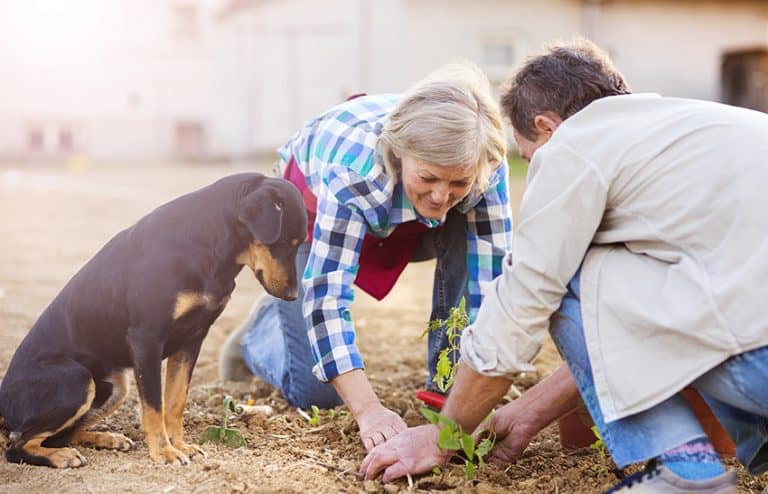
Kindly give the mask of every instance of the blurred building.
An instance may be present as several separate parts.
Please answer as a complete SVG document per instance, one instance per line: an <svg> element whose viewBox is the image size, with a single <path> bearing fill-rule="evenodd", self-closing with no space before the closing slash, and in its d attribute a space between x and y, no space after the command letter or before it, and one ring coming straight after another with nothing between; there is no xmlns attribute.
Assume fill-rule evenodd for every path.
<svg viewBox="0 0 768 494"><path fill-rule="evenodd" d="M216 52L213 30L219 27L214 18L221 1L109 0L0 0L0 160L37 162L81 156L100 161L134 161L165 159L200 159L234 154L247 137L236 133L231 123L236 114L228 111L219 92L215 70Z"/></svg>
<svg viewBox="0 0 768 494"><path fill-rule="evenodd" d="M97 160L170 159L240 159L271 152L309 118L356 92L399 92L442 63L460 58L476 61L497 85L506 78L525 55L553 39L586 35L608 50L635 90L721 101L768 111L768 0L541 0L221 0L25 0L0 0L0 70L4 80L0 98L0 158L34 160L80 153ZM57 14L36 31L20 30L13 20L26 12L26 26L34 25L34 15L45 17L46 7ZM74 10L86 6L93 23L84 21L68 30L66 23L78 18ZM49 31L66 35L51 38Z"/></svg>

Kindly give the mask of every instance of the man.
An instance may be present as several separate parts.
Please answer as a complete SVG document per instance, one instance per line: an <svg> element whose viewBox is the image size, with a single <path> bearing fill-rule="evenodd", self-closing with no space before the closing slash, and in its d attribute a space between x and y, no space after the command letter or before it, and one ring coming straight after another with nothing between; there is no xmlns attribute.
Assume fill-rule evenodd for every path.
<svg viewBox="0 0 768 494"><path fill-rule="evenodd" d="M502 93L502 108L512 124L519 150L531 164L512 253L505 261L502 275L487 289L477 320L462 337L462 358L456 382L443 411L466 431L474 430L507 391L511 375L528 370L547 328L568 364L493 415L497 443L492 456L497 461L510 461L520 454L537 431L583 399L617 466L650 460L646 469L617 484L614 492L735 492L736 476L725 469L679 391L688 384L698 389L737 445L737 456L752 474L768 471L768 318L764 316L763 295L768 276L768 115L713 103L633 93L605 54L590 42L583 40L553 47L541 55L527 60ZM437 427L430 425L407 430L369 453L360 469L370 479L383 470L385 481L410 473L425 472L450 456L436 447Z"/></svg>

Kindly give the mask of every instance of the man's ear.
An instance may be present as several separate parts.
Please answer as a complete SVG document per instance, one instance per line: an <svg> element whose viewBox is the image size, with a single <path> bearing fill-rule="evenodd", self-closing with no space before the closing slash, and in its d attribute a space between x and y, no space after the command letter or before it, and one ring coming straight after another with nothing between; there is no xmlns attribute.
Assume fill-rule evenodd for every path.
<svg viewBox="0 0 768 494"><path fill-rule="evenodd" d="M546 111L535 116L534 121L534 126L539 134L551 135L559 126L563 120L558 114L550 111Z"/></svg>
<svg viewBox="0 0 768 494"><path fill-rule="evenodd" d="M282 228L283 214L283 209L279 199L278 190L268 185L264 185L247 194L240 200L238 218L249 230L253 238L266 245L274 243L280 236Z"/></svg>

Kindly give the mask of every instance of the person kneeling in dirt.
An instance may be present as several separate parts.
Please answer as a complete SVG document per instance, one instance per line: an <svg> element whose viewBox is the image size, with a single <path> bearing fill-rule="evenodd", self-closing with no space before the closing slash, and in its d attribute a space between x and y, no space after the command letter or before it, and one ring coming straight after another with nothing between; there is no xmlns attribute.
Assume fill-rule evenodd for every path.
<svg viewBox="0 0 768 494"><path fill-rule="evenodd" d="M512 253L504 262L502 275L488 288L476 321L462 334L460 371L443 411L466 431L474 430L509 388L509 377L529 369L547 328L568 364L493 415L490 426L497 432L493 459L509 463L523 451L535 433L583 400L617 466L649 461L646 469L621 481L614 492L736 492L736 474L726 470L680 392L688 384L699 391L736 444L736 456L753 475L768 470L768 323L764 298L768 270L768 114L707 102L633 93L604 53L585 39L555 47L525 62L502 93L502 108L513 124L515 139L530 168ZM437 448L438 427L429 425L407 430L370 452L360 468L368 479L384 470L384 482L409 473L426 472L450 454Z"/></svg>
<svg viewBox="0 0 768 494"><path fill-rule="evenodd" d="M437 258L431 319L447 319L450 310L466 295L472 320L481 302L480 282L489 282L501 273L501 261L511 245L512 222L507 187L506 141L500 110L483 73L472 64L452 64L437 70L403 95L357 96L311 120L280 149L279 173L301 189L310 216L308 241L299 247L296 269L303 277L303 291L293 303L266 296L256 303L248 319L230 335L221 353L220 372L222 379L238 379L251 372L280 390L291 406L329 408L344 402L355 417L365 447L369 450L407 427L401 417L381 404L364 374L363 361L355 343L355 328L349 312L353 297L353 283L379 300L387 294L408 262ZM438 355L448 344L444 328L428 334L428 388L432 388Z"/></svg>

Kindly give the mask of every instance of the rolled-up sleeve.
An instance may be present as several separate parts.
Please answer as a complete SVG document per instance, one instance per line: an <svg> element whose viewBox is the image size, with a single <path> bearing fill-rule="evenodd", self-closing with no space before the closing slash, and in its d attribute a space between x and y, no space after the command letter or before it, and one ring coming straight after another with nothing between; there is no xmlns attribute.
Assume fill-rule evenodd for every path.
<svg viewBox="0 0 768 494"><path fill-rule="evenodd" d="M484 287L482 304L475 322L465 330L461 340L462 360L476 371L485 375L511 377L516 373L535 369L530 363L540 349L541 342L548 328L550 317L560 304L568 283L577 270L599 226L606 206L608 193L607 182L595 165L564 144L550 142L538 150L531 164L526 191L522 201L519 226L515 234L512 253L503 259L501 275Z"/></svg>

